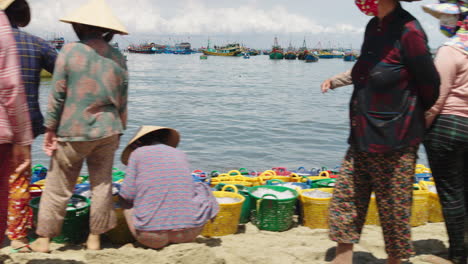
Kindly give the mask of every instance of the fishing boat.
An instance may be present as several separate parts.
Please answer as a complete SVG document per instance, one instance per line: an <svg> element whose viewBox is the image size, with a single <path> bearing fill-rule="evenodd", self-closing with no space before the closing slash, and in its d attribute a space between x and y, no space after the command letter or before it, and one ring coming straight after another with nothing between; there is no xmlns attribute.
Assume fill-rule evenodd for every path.
<svg viewBox="0 0 468 264"><path fill-rule="evenodd" d="M157 50L153 43L149 44L133 45L131 45L127 48L128 52L132 53L147 54L155 54Z"/></svg>
<svg viewBox="0 0 468 264"><path fill-rule="evenodd" d="M202 50L202 51L205 55L216 56L236 56L240 55L243 51L242 47L237 43L228 44L224 46L219 46L221 47L214 46L214 48L210 48L210 44L208 41L208 45L206 49Z"/></svg>
<svg viewBox="0 0 468 264"><path fill-rule="evenodd" d="M344 57L343 58L344 61L348 61L351 62L356 61L357 57L354 53L350 52L349 53L345 53Z"/></svg>
<svg viewBox="0 0 468 264"><path fill-rule="evenodd" d="M270 53L269 56L270 59L283 59L284 57L283 49L281 47L278 43L277 37L275 37L274 40L274 44Z"/></svg>
<svg viewBox="0 0 468 264"><path fill-rule="evenodd" d="M318 62L319 58L319 56L313 53L310 53L306 55L305 58L305 62L308 63L314 62Z"/></svg>
<svg viewBox="0 0 468 264"><path fill-rule="evenodd" d="M298 59L301 60L305 60L305 58L309 52L307 48L306 41L304 37L303 45L300 49L299 47L298 54Z"/></svg>
<svg viewBox="0 0 468 264"><path fill-rule="evenodd" d="M208 56L206 55L200 55L200 59L203 60L209 59L208 58Z"/></svg>
<svg viewBox="0 0 468 264"><path fill-rule="evenodd" d="M342 51L333 49L332 51L331 49L331 53L333 57L334 58L343 58L344 56L344 52Z"/></svg>
<svg viewBox="0 0 468 264"><path fill-rule="evenodd" d="M244 52L243 54L243 58L246 59L250 59L250 54L248 52Z"/></svg>
<svg viewBox="0 0 468 264"><path fill-rule="evenodd" d="M294 46L293 48L291 43L292 42L290 42L287 50L284 56L284 59L289 60L295 60L297 57L296 50L295 52Z"/></svg>
<svg viewBox="0 0 468 264"><path fill-rule="evenodd" d="M63 46L65 42L64 38L62 37L57 37L53 38L54 39L48 41L51 45L53 47L57 50L60 51Z"/></svg>
<svg viewBox="0 0 468 264"><path fill-rule="evenodd" d="M334 56L331 52L331 51L326 49L322 49L320 50L319 50L317 55L318 55L319 58L328 59L334 58Z"/></svg>

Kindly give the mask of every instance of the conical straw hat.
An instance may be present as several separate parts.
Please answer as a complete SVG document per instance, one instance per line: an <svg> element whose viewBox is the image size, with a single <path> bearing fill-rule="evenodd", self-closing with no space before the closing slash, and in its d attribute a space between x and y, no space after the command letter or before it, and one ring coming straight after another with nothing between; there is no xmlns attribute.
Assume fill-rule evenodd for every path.
<svg viewBox="0 0 468 264"><path fill-rule="evenodd" d="M10 6L10 4L14 2L16 0L0 0L0 10L4 10Z"/></svg>
<svg viewBox="0 0 468 264"><path fill-rule="evenodd" d="M166 142L160 142L175 148L176 148L180 140L180 134L174 129L166 127L154 126L141 126L137 133L135 135L129 142L123 151L121 156L121 160L123 164L127 165L130 155L135 149L136 148L131 145L137 141L137 140L146 135L153 132L165 130L169 130L169 134Z"/></svg>
<svg viewBox="0 0 468 264"><path fill-rule="evenodd" d="M94 26L113 30L121 34L125 35L129 34L125 28L118 19L113 13L109 6L106 4L105 0L90 0L89 2L62 19L60 21L68 23L76 23Z"/></svg>

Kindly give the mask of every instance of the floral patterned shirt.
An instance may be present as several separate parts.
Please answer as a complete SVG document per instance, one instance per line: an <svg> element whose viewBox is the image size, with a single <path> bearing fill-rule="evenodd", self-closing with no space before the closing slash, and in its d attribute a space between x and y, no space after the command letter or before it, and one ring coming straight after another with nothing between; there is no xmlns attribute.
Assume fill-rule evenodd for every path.
<svg viewBox="0 0 468 264"><path fill-rule="evenodd" d="M122 133L126 127L127 117L127 103L128 75L125 57L118 51L102 40L98 39L90 39L80 42L66 44L58 55L54 70L53 81L54 86L50 93L45 126L49 129L55 131L59 141L91 141Z"/></svg>

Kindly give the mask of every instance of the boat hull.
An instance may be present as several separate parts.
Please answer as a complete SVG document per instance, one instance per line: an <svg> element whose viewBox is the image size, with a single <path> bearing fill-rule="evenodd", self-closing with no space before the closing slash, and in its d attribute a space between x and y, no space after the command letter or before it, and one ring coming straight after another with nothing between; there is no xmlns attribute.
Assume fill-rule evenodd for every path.
<svg viewBox="0 0 468 264"><path fill-rule="evenodd" d="M241 53L239 52L241 51L236 51L227 53L217 52L213 52L205 50L203 50L203 54L211 56L236 56Z"/></svg>
<svg viewBox="0 0 468 264"><path fill-rule="evenodd" d="M305 61L306 63L317 62L318 62L319 59L320 58L314 55L308 54L307 56L306 54Z"/></svg>
<svg viewBox="0 0 468 264"><path fill-rule="evenodd" d="M273 52L269 54L270 59L276 59L274 60L284 59L284 57L283 53L275 52Z"/></svg>
<svg viewBox="0 0 468 264"><path fill-rule="evenodd" d="M357 59L355 55L345 55L343 58L344 61L347 61L352 62L357 60L355 59Z"/></svg>
<svg viewBox="0 0 468 264"><path fill-rule="evenodd" d="M286 53L286 56L285 54L284 59L289 60L295 60L297 57L297 55L293 53Z"/></svg>

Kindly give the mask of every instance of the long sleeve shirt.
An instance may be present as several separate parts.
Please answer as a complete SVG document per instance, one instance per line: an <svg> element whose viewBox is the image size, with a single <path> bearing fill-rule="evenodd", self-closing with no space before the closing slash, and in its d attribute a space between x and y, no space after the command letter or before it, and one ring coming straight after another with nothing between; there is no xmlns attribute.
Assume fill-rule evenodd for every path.
<svg viewBox="0 0 468 264"><path fill-rule="evenodd" d="M11 28L10 23L3 11L0 11L0 99L0 144L7 144L30 145L33 139L32 135L32 131L24 89L21 79L20 65L14 37Z"/></svg>
<svg viewBox="0 0 468 264"><path fill-rule="evenodd" d="M438 51L435 60L435 64L441 78L440 95L436 102L429 111L426 112L426 126L430 126L434 120L439 114L456 115L468 118L468 53L458 49L457 47L449 46L442 46Z"/></svg>
<svg viewBox="0 0 468 264"><path fill-rule="evenodd" d="M194 182L190 173L189 166L186 156L181 150L165 145L159 144L150 146L139 147L130 156L125 178L120 189L120 196L126 200L133 203L133 214L134 225L137 230L150 231L182 229L202 226L218 213L219 207L208 185Z"/></svg>
<svg viewBox="0 0 468 264"><path fill-rule="evenodd" d="M436 101L438 97L440 80L427 45L427 38L418 21L398 5L394 10L382 19L375 17L368 23L365 33L365 37L360 56L352 70L352 77L354 89L350 104L350 124L351 130L349 142L361 151L368 152L382 153L419 144L423 139L425 132L425 126L424 111L428 110Z"/></svg>
<svg viewBox="0 0 468 264"><path fill-rule="evenodd" d="M330 78L331 82L331 89L339 88L340 87L350 85L352 84L351 70L348 70L348 71L335 75L334 76Z"/></svg>
<svg viewBox="0 0 468 264"><path fill-rule="evenodd" d="M50 93L45 124L47 128L56 132L59 141L91 141L122 133L126 127L127 119L127 105L128 75L125 57L118 51L102 40L96 39L91 39L86 41L67 44L63 47L57 58L53 76L53 88Z"/></svg>
<svg viewBox="0 0 468 264"><path fill-rule="evenodd" d="M26 96L31 120L34 137L44 133L46 128L43 126L44 118L41 112L39 102L39 95L40 75L42 68L53 74L57 51L48 42L40 38L20 30L15 26L13 26L13 33L15 37L18 52L20 59L22 78L26 93Z"/></svg>

